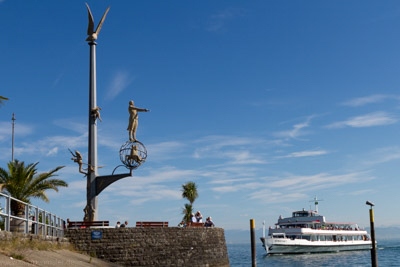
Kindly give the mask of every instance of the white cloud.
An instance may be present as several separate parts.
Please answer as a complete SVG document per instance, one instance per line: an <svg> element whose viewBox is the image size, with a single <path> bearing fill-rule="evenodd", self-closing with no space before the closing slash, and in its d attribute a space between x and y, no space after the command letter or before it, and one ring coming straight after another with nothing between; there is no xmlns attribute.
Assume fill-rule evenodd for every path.
<svg viewBox="0 0 400 267"><path fill-rule="evenodd" d="M374 192L374 190L370 189L366 189L364 190L359 190L351 192L350 195L363 195L370 194Z"/></svg>
<svg viewBox="0 0 400 267"><path fill-rule="evenodd" d="M147 148L148 154L151 155L152 160L166 160L171 159L176 157L179 153L185 146L185 144L181 142L173 141L169 141L171 142L164 142L153 144L148 145Z"/></svg>
<svg viewBox="0 0 400 267"><path fill-rule="evenodd" d="M378 126L394 124L398 121L397 118L396 118L389 114L385 112L380 111L380 112L369 113L369 114L353 117L349 119L344 121L336 122L326 126L328 128L336 128L353 127L357 128L366 127Z"/></svg>
<svg viewBox="0 0 400 267"><path fill-rule="evenodd" d="M303 136L307 134L308 133L304 131L304 129L309 127L312 119L315 117L313 116L309 116L305 121L301 123L295 124L291 130L282 131L277 133L275 133L275 136L282 138L290 138L295 139L301 136Z"/></svg>
<svg viewBox="0 0 400 267"><path fill-rule="evenodd" d="M373 152L369 155L368 154L369 159L363 162L364 164L368 166L372 166L378 164L380 164L400 159L400 147L395 146L393 147L389 147L381 148Z"/></svg>
<svg viewBox="0 0 400 267"><path fill-rule="evenodd" d="M257 182L253 181L213 187L212 190L219 193L229 193L241 191L245 191L250 199L259 199L267 202L268 203L276 203L291 202L306 198L309 192L316 192L324 189L338 187L344 185L363 182L374 179L368 172L354 172L338 175L333 175L325 173L321 173L313 175L306 176L290 175L285 177L267 178L263 178Z"/></svg>
<svg viewBox="0 0 400 267"><path fill-rule="evenodd" d="M53 87L57 86L63 77L64 75L64 73L60 73L56 78L53 83Z"/></svg>
<svg viewBox="0 0 400 267"><path fill-rule="evenodd" d="M256 200L260 200L266 203L280 203L297 202L308 198L308 195L304 193L295 192L293 193L289 193L275 192L268 189L264 189L250 194L250 199Z"/></svg>
<svg viewBox="0 0 400 267"><path fill-rule="evenodd" d="M212 15L209 21L209 24L207 28L208 31L213 31L215 32L220 30L224 28L228 21L230 21L237 17L243 16L244 14L244 10L235 8L228 8L217 14Z"/></svg>
<svg viewBox="0 0 400 267"><path fill-rule="evenodd" d="M306 151L294 152L289 154L285 156L276 157L279 158L292 158L305 157L318 156L328 154L328 151L324 150L309 150L311 151Z"/></svg>
<svg viewBox="0 0 400 267"><path fill-rule="evenodd" d="M15 136L25 136L30 134L33 132L34 128L33 126L21 123L20 123L16 121L14 130ZM12 123L10 119L10 122L0 122L0 137L11 137L12 135Z"/></svg>
<svg viewBox="0 0 400 267"><path fill-rule="evenodd" d="M158 184L170 182L175 181L185 181L194 180L203 175L199 172L194 170L185 170L177 169L173 167L163 167L165 168L154 169L150 170L148 175L136 176L129 178L124 179L120 182L114 185L110 188L110 192L113 191L119 192L121 190L132 187L132 186L136 187L140 187L140 188L149 186L154 184Z"/></svg>
<svg viewBox="0 0 400 267"><path fill-rule="evenodd" d="M178 200L182 198L182 194L181 191L168 189L165 187L159 186L157 187L152 187L145 189L147 190L133 192L134 194L129 196L133 197L135 198L129 202L134 205L139 205L149 201L171 200Z"/></svg>
<svg viewBox="0 0 400 267"><path fill-rule="evenodd" d="M373 95L362 97L352 99L347 101L343 103L343 105L355 107L362 106L373 103L377 103L382 102L387 99L393 96L386 95L376 94L374 95Z"/></svg>
<svg viewBox="0 0 400 267"><path fill-rule="evenodd" d="M236 182L241 182L245 181L254 180L250 178L239 178L237 179L224 179L214 180L208 183L213 184L231 184L235 182L238 183Z"/></svg>
<svg viewBox="0 0 400 267"><path fill-rule="evenodd" d="M150 170L149 174L147 175L128 177L117 182L108 187L104 192L108 195L122 197L129 197L130 204L138 205L146 202L159 200L177 200L182 198L179 184L183 183L186 181L195 181L201 177L201 173L193 170L182 170L171 167L165 167L163 168Z"/></svg>
<svg viewBox="0 0 400 267"><path fill-rule="evenodd" d="M83 201L79 202L71 203L71 206L68 207L77 208L81 208L86 206L87 202L86 201Z"/></svg>
<svg viewBox="0 0 400 267"><path fill-rule="evenodd" d="M264 185L261 183L255 182L251 182L249 183L245 183L228 186L221 186L212 188L213 191L221 193L235 192L246 189L247 190L253 190L259 188Z"/></svg>
<svg viewBox="0 0 400 267"><path fill-rule="evenodd" d="M48 151L47 156L49 156L54 155L58 153L58 147L54 147Z"/></svg>
<svg viewBox="0 0 400 267"><path fill-rule="evenodd" d="M82 118L76 118L74 119L58 119L53 122L55 125L78 133L83 134L87 132L88 128L87 122L83 123L79 122L85 120Z"/></svg>
<svg viewBox="0 0 400 267"><path fill-rule="evenodd" d="M223 157L231 159L231 160L226 163L227 164L239 165L256 164L266 164L266 161L260 159L255 155L251 154L250 151L244 151L246 150L240 151L230 151L224 152L221 154Z"/></svg>
<svg viewBox="0 0 400 267"><path fill-rule="evenodd" d="M87 146L87 138L86 134L79 136L53 136L44 138L35 142L23 142L14 147L15 157L17 158L22 155L23 156L28 154L30 155L34 154L38 155L53 156L57 155L60 150L70 148L73 150L79 147L83 147Z"/></svg>
<svg viewBox="0 0 400 267"><path fill-rule="evenodd" d="M113 78L111 83L108 89L108 91L106 95L106 98L113 99L122 92L125 88L131 84L135 77L131 77L130 73L126 71L119 71Z"/></svg>
<svg viewBox="0 0 400 267"><path fill-rule="evenodd" d="M241 164L239 165L248 164L265 164L266 162L263 156L257 153L253 153L253 151L257 151L257 149L249 149L252 148L259 147L262 145L266 145L269 143L267 141L256 138L249 138L226 136L208 136L194 142L198 148L195 149L193 156L196 159L208 159L212 158L219 159L223 159L228 160L223 164Z"/></svg>
<svg viewBox="0 0 400 267"><path fill-rule="evenodd" d="M320 173L315 175L307 176L291 176L284 178L280 178L273 181L268 182L268 188L295 188L295 190L300 192L307 191L316 191L317 189L328 188L334 187L350 183L355 183L368 180L375 179L366 172L355 172L351 173L339 175L332 175L325 173Z"/></svg>

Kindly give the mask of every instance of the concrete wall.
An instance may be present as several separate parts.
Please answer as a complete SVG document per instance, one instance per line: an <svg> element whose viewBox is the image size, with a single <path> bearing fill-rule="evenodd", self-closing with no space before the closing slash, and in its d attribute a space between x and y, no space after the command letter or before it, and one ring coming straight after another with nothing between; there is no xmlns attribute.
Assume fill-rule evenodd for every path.
<svg viewBox="0 0 400 267"><path fill-rule="evenodd" d="M229 266L229 262L225 240L224 230L220 228L188 228L169 227L165 228L114 228L92 229L71 229L66 232L66 236L73 245L79 250L101 259L127 266ZM97 230L102 232L102 238L98 240L92 240L91 232Z"/></svg>

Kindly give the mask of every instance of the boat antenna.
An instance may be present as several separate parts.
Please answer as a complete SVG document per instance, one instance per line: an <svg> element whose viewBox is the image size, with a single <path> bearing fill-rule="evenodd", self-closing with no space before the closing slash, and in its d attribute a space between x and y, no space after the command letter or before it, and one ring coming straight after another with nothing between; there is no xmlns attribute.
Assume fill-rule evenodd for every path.
<svg viewBox="0 0 400 267"><path fill-rule="evenodd" d="M315 208L316 213L318 213L318 201L323 201L323 199L318 199L316 195L313 200L309 202L314 202Z"/></svg>

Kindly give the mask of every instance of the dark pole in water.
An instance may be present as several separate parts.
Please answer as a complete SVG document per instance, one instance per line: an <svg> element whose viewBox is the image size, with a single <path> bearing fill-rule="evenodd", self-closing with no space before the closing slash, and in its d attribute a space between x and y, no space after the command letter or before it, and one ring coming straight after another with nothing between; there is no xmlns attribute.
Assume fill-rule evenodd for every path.
<svg viewBox="0 0 400 267"><path fill-rule="evenodd" d="M254 219L250 219L250 225L251 243L251 251L252 263L252 267L256 267L257 266L256 259L256 253L255 236L255 224Z"/></svg>
<svg viewBox="0 0 400 267"><path fill-rule="evenodd" d="M375 205L367 200L366 204L371 206L370 207L369 213L370 215L370 226L372 246L371 253L371 265L372 267L376 267L378 266L377 262L376 243L375 239L374 220L373 209L371 208Z"/></svg>

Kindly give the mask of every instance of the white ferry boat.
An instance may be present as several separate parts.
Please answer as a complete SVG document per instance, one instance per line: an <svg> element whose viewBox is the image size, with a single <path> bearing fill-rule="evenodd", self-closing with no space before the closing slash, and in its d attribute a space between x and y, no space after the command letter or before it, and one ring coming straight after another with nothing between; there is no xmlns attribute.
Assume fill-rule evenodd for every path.
<svg viewBox="0 0 400 267"><path fill-rule="evenodd" d="M318 201L315 197L315 211L309 211L303 210L293 212L291 217L283 218L280 216L274 228L270 227L266 238L265 233L265 224L263 231L263 237L260 237L267 254L287 254L310 253L318 253L361 250L370 250L372 247L372 241L367 231L360 229L356 223L347 223L327 222L324 216L318 214Z"/></svg>

